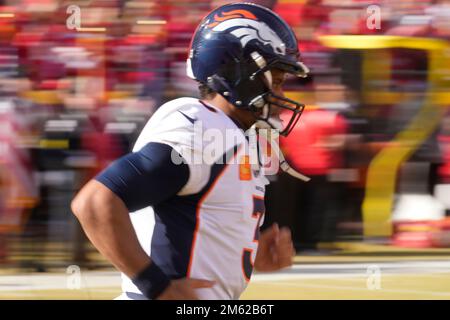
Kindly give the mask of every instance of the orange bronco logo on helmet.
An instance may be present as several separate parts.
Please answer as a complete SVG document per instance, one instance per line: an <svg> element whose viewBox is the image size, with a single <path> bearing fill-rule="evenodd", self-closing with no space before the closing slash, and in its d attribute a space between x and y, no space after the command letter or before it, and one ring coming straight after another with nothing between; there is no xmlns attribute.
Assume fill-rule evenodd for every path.
<svg viewBox="0 0 450 320"><path fill-rule="evenodd" d="M234 10L226 12L222 12L223 17L219 17L216 13L214 17L214 22L208 24L208 28L212 28L216 26L221 22L231 19L238 18L245 18L255 20L257 20L256 16L252 13L246 10Z"/></svg>
<svg viewBox="0 0 450 320"><path fill-rule="evenodd" d="M245 10L231 10L233 11L223 12L221 17L215 14L213 22L207 25L208 28L216 32L221 32L230 30L229 33L235 36L241 43L242 47L246 47L247 43L253 40L257 40L265 45L271 46L276 54L286 55L286 47L282 40L273 29L271 29L264 21L259 21L253 13Z"/></svg>

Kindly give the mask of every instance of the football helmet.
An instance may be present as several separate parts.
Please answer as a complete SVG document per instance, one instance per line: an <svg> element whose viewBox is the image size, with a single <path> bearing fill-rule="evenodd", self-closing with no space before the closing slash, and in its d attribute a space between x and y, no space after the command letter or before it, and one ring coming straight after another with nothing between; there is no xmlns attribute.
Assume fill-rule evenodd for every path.
<svg viewBox="0 0 450 320"><path fill-rule="evenodd" d="M280 131L280 135L287 136L297 122L304 108L303 104L275 94L272 90L272 78L270 70L275 68L299 77L306 77L309 71L307 67L299 60L300 56L296 37L294 33L284 20L271 10L256 4L248 3L235 3L222 6L212 11L201 21L194 34L191 42L187 64L187 73L189 77L198 81L224 97L228 101L238 108L246 109L254 112L258 123L262 123ZM287 125L282 125L280 121L271 117L271 107L278 107L293 113Z"/></svg>

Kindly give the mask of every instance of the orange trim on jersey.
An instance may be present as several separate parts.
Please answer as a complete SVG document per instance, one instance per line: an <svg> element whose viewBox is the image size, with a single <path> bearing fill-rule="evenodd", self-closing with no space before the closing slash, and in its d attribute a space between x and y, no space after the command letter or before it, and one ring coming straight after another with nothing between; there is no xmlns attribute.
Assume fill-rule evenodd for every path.
<svg viewBox="0 0 450 320"><path fill-rule="evenodd" d="M236 18L245 18L253 20L257 20L257 18L254 14L249 11L245 10L234 10L226 12L222 12L223 17L219 17L216 13L214 17L214 22L208 24L208 28L212 28L216 26L221 22Z"/></svg>
<svg viewBox="0 0 450 320"><path fill-rule="evenodd" d="M196 210L196 225L194 231L194 235L191 247L190 258L187 273L187 277L189 278L191 274L193 260L194 258L195 247L199 229L200 221L200 212L201 206L205 200L214 188L219 180L223 175L226 171L229 165L233 160L239 152L242 146L239 146L237 151L234 153L232 158L226 164L222 171L215 179L208 190L206 192L201 198L197 205Z"/></svg>
<svg viewBox="0 0 450 320"><path fill-rule="evenodd" d="M244 181L248 181L252 179L252 175L250 163L250 159L248 155L243 155L240 160L239 167L239 179Z"/></svg>
<svg viewBox="0 0 450 320"><path fill-rule="evenodd" d="M269 158L273 157L272 156L272 147L270 143L267 143L267 148L266 153Z"/></svg>

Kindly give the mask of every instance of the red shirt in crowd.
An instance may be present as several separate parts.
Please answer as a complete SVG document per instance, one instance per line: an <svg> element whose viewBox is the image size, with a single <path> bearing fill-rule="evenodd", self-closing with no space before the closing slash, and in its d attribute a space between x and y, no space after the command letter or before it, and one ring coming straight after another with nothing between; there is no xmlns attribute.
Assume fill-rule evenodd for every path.
<svg viewBox="0 0 450 320"><path fill-rule="evenodd" d="M327 174L329 169L336 168L341 168L343 164L343 158L339 143L340 138L346 131L346 122L343 117L332 111L315 109L317 110L305 110L302 115L298 123L288 137L281 139L280 143L286 157L290 164L298 170L308 175L323 175Z"/></svg>

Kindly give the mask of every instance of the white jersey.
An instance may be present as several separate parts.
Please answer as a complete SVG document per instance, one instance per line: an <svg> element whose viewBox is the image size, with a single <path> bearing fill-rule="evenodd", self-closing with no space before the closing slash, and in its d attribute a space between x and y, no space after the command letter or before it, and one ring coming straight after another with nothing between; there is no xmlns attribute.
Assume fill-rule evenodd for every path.
<svg viewBox="0 0 450 320"><path fill-rule="evenodd" d="M130 213L131 219L141 245L151 258L170 278L181 278L186 277L211 280L216 282L215 287L196 290L200 299L238 299L245 289L250 278L258 244L259 228L263 221L265 185L269 182L266 178L255 174L248 163L248 141L235 122L219 109L193 98L180 98L167 103L160 107L150 119L137 140L133 151L138 151L150 142L165 143L182 155L189 167L190 175L187 183L176 196L158 205ZM123 280L122 289L128 298L140 298L140 291L127 276L122 275ZM211 142L213 135L231 133L234 137ZM229 158L226 163L221 163L224 154Z"/></svg>

